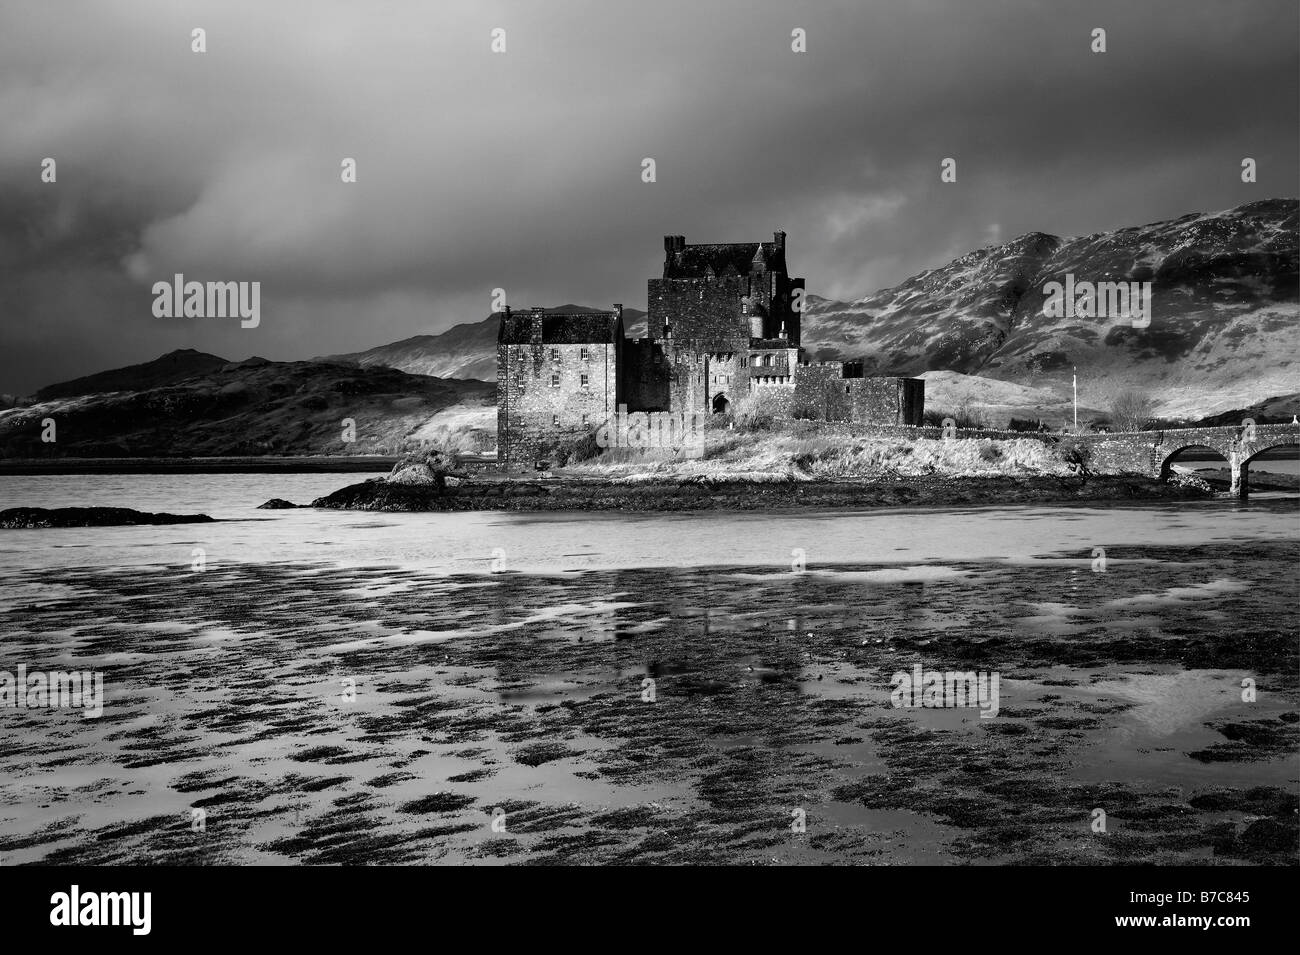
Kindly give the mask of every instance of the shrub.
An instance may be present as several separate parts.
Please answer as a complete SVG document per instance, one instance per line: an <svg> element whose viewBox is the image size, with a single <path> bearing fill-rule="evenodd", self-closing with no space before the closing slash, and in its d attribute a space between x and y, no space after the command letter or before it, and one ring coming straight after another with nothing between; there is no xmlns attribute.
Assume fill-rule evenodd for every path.
<svg viewBox="0 0 1300 955"><path fill-rule="evenodd" d="M1111 403L1110 422L1115 430L1123 432L1133 432L1149 430L1154 418L1155 401L1143 392L1132 390L1127 390L1117 395Z"/></svg>
<svg viewBox="0 0 1300 955"><path fill-rule="evenodd" d="M942 427L944 418L947 417L946 413L940 412L936 410L924 410L922 418L922 425L932 427Z"/></svg>
<svg viewBox="0 0 1300 955"><path fill-rule="evenodd" d="M1092 458L1092 448L1088 443L1079 441L1069 437L1064 437L1055 446L1055 453L1063 462L1071 467L1086 479L1090 474L1089 466Z"/></svg>
<svg viewBox="0 0 1300 955"><path fill-rule="evenodd" d="M775 416L764 409L762 405L752 396L747 396L736 403L733 407L732 420L734 424L734 430L745 432L766 431L772 430L775 422Z"/></svg>
<svg viewBox="0 0 1300 955"><path fill-rule="evenodd" d="M952 418L957 428L967 430L988 428L987 423L983 414L976 405L967 400L961 403L955 410L943 410L927 411L923 413L923 424L941 428L945 419Z"/></svg>
<svg viewBox="0 0 1300 955"><path fill-rule="evenodd" d="M538 461L549 461L554 467L563 467L592 459L599 456L603 450L597 443L594 431L579 436L559 437L545 443L539 447L536 457Z"/></svg>
<svg viewBox="0 0 1300 955"><path fill-rule="evenodd" d="M1038 432L1045 429L1044 423L1038 419L1023 419L1012 417L1009 422L1007 430L1017 432Z"/></svg>

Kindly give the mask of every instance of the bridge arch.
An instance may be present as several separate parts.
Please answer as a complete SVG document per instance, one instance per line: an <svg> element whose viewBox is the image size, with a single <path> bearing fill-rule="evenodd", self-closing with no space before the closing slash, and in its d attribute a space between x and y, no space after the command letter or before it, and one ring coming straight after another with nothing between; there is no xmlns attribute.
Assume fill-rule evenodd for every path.
<svg viewBox="0 0 1300 955"><path fill-rule="evenodd" d="M1249 494L1249 473L1251 463L1265 452L1279 448L1300 446L1300 435L1290 434L1279 434L1277 435L1268 435L1261 439L1243 445L1241 449L1242 455L1234 483L1239 497L1246 498Z"/></svg>
<svg viewBox="0 0 1300 955"><path fill-rule="evenodd" d="M1242 461L1243 465L1248 465L1258 456L1268 451L1286 447L1300 447L1300 435L1275 435L1247 444L1245 448L1249 455Z"/></svg>
<svg viewBox="0 0 1300 955"><path fill-rule="evenodd" d="M1170 477L1174 460L1178 455L1186 451L1192 450L1209 452L1223 460L1225 469L1232 469L1231 450L1202 441L1190 441L1179 444L1167 452L1162 449L1159 470L1160 480L1165 481Z"/></svg>

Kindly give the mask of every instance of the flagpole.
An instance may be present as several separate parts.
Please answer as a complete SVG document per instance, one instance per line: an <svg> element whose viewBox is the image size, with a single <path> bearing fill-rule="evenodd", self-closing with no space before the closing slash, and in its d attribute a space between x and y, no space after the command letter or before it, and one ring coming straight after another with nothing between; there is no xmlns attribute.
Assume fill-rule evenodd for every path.
<svg viewBox="0 0 1300 955"><path fill-rule="evenodd" d="M1076 433L1078 432L1078 405L1077 382L1077 367L1071 367L1074 372L1073 379L1073 426Z"/></svg>

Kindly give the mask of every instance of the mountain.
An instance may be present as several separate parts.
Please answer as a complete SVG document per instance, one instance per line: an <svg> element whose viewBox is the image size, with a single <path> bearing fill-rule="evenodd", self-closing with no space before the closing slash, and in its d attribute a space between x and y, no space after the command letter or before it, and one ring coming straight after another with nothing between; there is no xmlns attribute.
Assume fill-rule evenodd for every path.
<svg viewBox="0 0 1300 955"><path fill-rule="evenodd" d="M136 391L167 385L195 376L212 372L229 363L227 359L190 349L180 349L163 355L151 361L95 374L48 386L39 390L33 398L38 401L107 392Z"/></svg>
<svg viewBox="0 0 1300 955"><path fill-rule="evenodd" d="M1117 392L1133 388L1151 394L1160 417L1192 419L1260 415L1287 420L1297 409L1300 362L1300 265L1297 250L1300 202L1273 198L1238 207L1077 238L1030 233L1006 244L980 249L853 303L836 302L809 294L802 343L813 358L863 358L868 375L925 375L929 410L972 411L992 423L1014 416L1064 423L1073 414L1071 380L1077 368L1081 420L1104 414ZM203 455L362 453L397 450L402 443L426 438L489 445L494 428L497 314L478 321L359 352L301 362L229 361L194 350L179 350L148 362L42 388L31 407L0 410L0 456ZM1069 274L1077 281L1150 281L1152 294L1150 325L1140 328L1124 318L1050 317L1044 310L1047 283L1064 282ZM645 335L645 312L625 308L625 327L631 336ZM58 445L41 444L39 423L45 416L57 419ZM343 417L357 420L357 443L346 447L340 439ZM547 311L597 311L567 304Z"/></svg>
<svg viewBox="0 0 1300 955"><path fill-rule="evenodd" d="M1258 424L1283 424L1288 423L1300 416L1300 393L1294 393L1289 395L1272 397L1245 408L1235 409L1205 418L1196 423L1203 426L1239 426L1243 420L1250 418Z"/></svg>
<svg viewBox="0 0 1300 955"><path fill-rule="evenodd" d="M1161 417L1196 418L1249 407L1272 396L1295 393L1300 365L1297 235L1300 204L1294 199L1269 199L1214 213L1193 213L1177 219L1068 239L1035 231L1002 245L980 249L855 302L839 302L808 294L802 343L812 358L863 358L868 375L910 375L943 370L1026 386L1025 404L997 400L999 414L1030 413L1072 403L1071 380L1077 369L1080 404L1088 409L1106 409L1117 393L1131 388L1151 393ZM481 321L330 359L452 378L495 379L496 314ZM1141 328L1125 317L1050 317L1044 313L1047 283L1064 281L1071 274L1077 282L1130 281L1151 282L1151 324ZM932 382L935 397L980 393L978 383ZM644 335L644 311L624 309L629 335ZM547 311L595 311L570 305Z"/></svg>
<svg viewBox="0 0 1300 955"><path fill-rule="evenodd" d="M440 334L415 336L360 352L320 357L319 361L356 364L363 367L388 367L415 374L447 378L469 378L483 380L496 380L496 342L499 317L494 314L480 322L459 324Z"/></svg>
<svg viewBox="0 0 1300 955"><path fill-rule="evenodd" d="M1300 205L1294 198L1254 202L1223 212L1185 215L1177 219L1071 239L1033 232L1006 244L980 249L853 303L840 303L809 295L803 326L803 346L818 357L863 357L868 374L916 375L929 370L948 370L1051 390L1068 400L1073 369L1078 369L1080 401L1104 409L1117 392L1132 388L1151 393L1162 416L1203 416L1295 392L1300 363L1297 234ZM1140 328L1124 318L1047 317L1044 313L1047 282L1064 282L1068 273L1078 281L1151 281L1152 304L1149 328Z"/></svg>
<svg viewBox="0 0 1300 955"><path fill-rule="evenodd" d="M494 446L495 385L479 381L442 380L386 368L323 362L274 362L257 358L202 371L182 379L133 391L120 389L98 394L75 393L0 412L0 456L14 458L152 456L212 456L394 453L423 439L453 438L465 449ZM167 363L167 355L155 362L90 377L117 386L128 381L133 370ZM40 441L45 418L54 419L57 441L47 444ZM356 441L344 443L344 419L354 420Z"/></svg>
<svg viewBox="0 0 1300 955"><path fill-rule="evenodd" d="M316 360L355 363L364 367L378 366L395 368L409 373L449 378L495 381L497 369L496 344L500 316L494 313L480 322L459 324L440 334L416 336L356 353L328 356ZM645 336L646 313L632 308L624 308L625 332L632 337ZM571 304L547 309L546 312L594 312L599 310Z"/></svg>

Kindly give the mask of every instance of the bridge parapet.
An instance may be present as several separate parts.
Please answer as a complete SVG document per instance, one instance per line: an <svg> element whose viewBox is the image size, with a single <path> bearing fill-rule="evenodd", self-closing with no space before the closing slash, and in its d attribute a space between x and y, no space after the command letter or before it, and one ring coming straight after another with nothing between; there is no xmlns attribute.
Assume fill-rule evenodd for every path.
<svg viewBox="0 0 1300 955"><path fill-rule="evenodd" d="M1186 448L1203 447L1220 454L1228 463L1232 476L1232 492L1244 498L1247 493L1249 460L1261 452L1275 447L1300 445L1300 424L1246 425L1168 429L1137 432L1115 432L1075 435L1057 432L1027 432L977 429L945 429L932 426L837 424L823 426L845 437L903 438L1016 440L1021 439L1037 440L1054 445L1064 440L1073 440L1090 446L1092 470L1102 473L1127 473L1156 478L1167 476L1170 458ZM788 422L780 427L798 428L803 422Z"/></svg>

